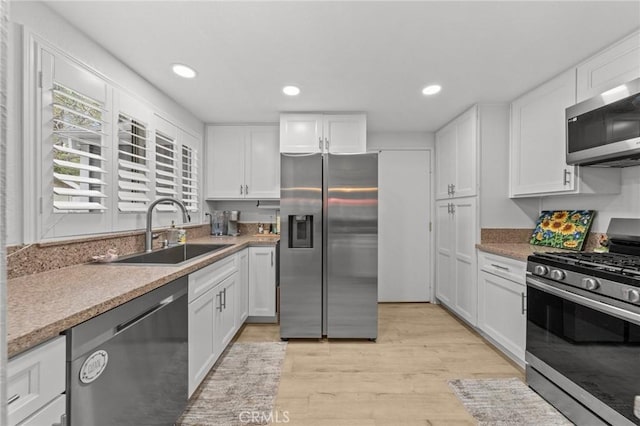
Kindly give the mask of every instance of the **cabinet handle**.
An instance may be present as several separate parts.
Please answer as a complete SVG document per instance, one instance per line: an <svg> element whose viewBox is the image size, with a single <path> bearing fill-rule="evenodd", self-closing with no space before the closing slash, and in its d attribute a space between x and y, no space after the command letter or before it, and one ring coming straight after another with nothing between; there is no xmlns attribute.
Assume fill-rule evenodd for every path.
<svg viewBox="0 0 640 426"><path fill-rule="evenodd" d="M245 185L245 195L248 195L249 191L248 190L248 185Z"/></svg>
<svg viewBox="0 0 640 426"><path fill-rule="evenodd" d="M570 185L571 183L570 176L571 178L571 173L569 170L565 169L563 171L563 185Z"/></svg>
<svg viewBox="0 0 640 426"><path fill-rule="evenodd" d="M272 250L271 252L271 265L273 268L274 264L274 260L273 256L274 254Z"/></svg>
<svg viewBox="0 0 640 426"><path fill-rule="evenodd" d="M219 298L220 302L218 307L216 308L220 311L218 312L222 312L223 308L222 299L222 291L220 291L216 296L216 298Z"/></svg>
<svg viewBox="0 0 640 426"><path fill-rule="evenodd" d="M8 398L7 405L9 405L16 401L20 398L20 395L18 394L16 394Z"/></svg>
<svg viewBox="0 0 640 426"><path fill-rule="evenodd" d="M454 214L455 214L455 205L453 202L451 205L451 213Z"/></svg>
<svg viewBox="0 0 640 426"><path fill-rule="evenodd" d="M328 153L329 149L329 142L328 138L325 138L325 149Z"/></svg>
<svg viewBox="0 0 640 426"><path fill-rule="evenodd" d="M490 265L496 268L499 269L506 271L509 271L509 268L507 267L496 264L493 264L493 263Z"/></svg>
<svg viewBox="0 0 640 426"><path fill-rule="evenodd" d="M526 311L526 304L525 302L526 296L524 292L521 292L521 311L522 315L525 315Z"/></svg>
<svg viewBox="0 0 640 426"><path fill-rule="evenodd" d="M67 426L67 417L66 413L60 416L60 426Z"/></svg>
<svg viewBox="0 0 640 426"><path fill-rule="evenodd" d="M222 303L223 308L226 309L226 289L225 287L222 291L223 296L223 300L224 300Z"/></svg>
<svg viewBox="0 0 640 426"><path fill-rule="evenodd" d="M455 193L455 184L451 184L451 195L453 196Z"/></svg>
<svg viewBox="0 0 640 426"><path fill-rule="evenodd" d="M451 203L448 203L447 206L447 211L449 215L451 212Z"/></svg>
<svg viewBox="0 0 640 426"><path fill-rule="evenodd" d="M322 137L319 137L319 150L322 151Z"/></svg>
<svg viewBox="0 0 640 426"><path fill-rule="evenodd" d="M449 183L447 186L447 194L450 195L451 195L451 186Z"/></svg>
<svg viewBox="0 0 640 426"><path fill-rule="evenodd" d="M243 186L241 183L240 188L240 193L242 196L243 192Z"/></svg>

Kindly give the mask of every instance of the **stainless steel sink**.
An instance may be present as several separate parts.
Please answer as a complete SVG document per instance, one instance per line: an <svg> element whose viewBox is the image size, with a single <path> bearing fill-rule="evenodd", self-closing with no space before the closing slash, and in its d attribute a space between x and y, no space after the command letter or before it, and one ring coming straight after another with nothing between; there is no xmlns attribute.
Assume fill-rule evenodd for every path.
<svg viewBox="0 0 640 426"><path fill-rule="evenodd" d="M198 257L203 256L228 247L233 244L184 244L147 253L146 252L120 258L112 263L133 264L179 264Z"/></svg>

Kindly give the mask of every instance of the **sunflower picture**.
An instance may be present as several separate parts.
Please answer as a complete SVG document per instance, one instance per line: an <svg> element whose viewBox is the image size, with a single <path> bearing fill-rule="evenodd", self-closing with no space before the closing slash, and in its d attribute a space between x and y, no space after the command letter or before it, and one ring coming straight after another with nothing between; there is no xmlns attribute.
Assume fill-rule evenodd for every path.
<svg viewBox="0 0 640 426"><path fill-rule="evenodd" d="M595 214L595 210L560 210L556 211L542 211L538 219L529 244L564 249L580 251L583 246Z"/></svg>

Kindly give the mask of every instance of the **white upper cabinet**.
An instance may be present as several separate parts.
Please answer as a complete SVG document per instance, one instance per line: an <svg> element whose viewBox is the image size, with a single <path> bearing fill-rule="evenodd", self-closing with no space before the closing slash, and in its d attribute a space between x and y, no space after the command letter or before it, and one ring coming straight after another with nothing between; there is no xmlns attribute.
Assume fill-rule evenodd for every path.
<svg viewBox="0 0 640 426"><path fill-rule="evenodd" d="M207 130L207 144L205 169L207 173L206 199L277 199L280 195L280 161L278 149L278 126L209 126Z"/></svg>
<svg viewBox="0 0 640 426"><path fill-rule="evenodd" d="M464 197L477 195L477 162L478 138L477 131L478 111L476 105L445 126L436 133L436 199Z"/></svg>
<svg viewBox="0 0 640 426"><path fill-rule="evenodd" d="M287 153L318 153L322 152L339 153L366 153L366 114L331 114L283 113L280 117L280 152Z"/></svg>
<svg viewBox="0 0 640 426"><path fill-rule="evenodd" d="M575 69L570 69L512 102L511 107L510 158L510 198L561 194L618 193L620 189L620 170L593 168L580 168L566 164L566 151L565 108L575 104L576 78Z"/></svg>
<svg viewBox="0 0 640 426"><path fill-rule="evenodd" d="M640 31L636 31L631 35L581 63L577 68L577 102L583 101L619 85L640 77Z"/></svg>

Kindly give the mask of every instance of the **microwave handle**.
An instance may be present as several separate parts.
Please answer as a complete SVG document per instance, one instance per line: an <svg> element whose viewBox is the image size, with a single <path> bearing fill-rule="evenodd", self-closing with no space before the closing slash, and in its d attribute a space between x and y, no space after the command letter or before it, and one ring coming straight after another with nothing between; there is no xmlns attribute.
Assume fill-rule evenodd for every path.
<svg viewBox="0 0 640 426"><path fill-rule="evenodd" d="M542 291L586 307L591 308L597 311L608 314L621 319L640 325L640 314L623 309L588 298L547 284L531 276L527 276L526 281L527 285Z"/></svg>

